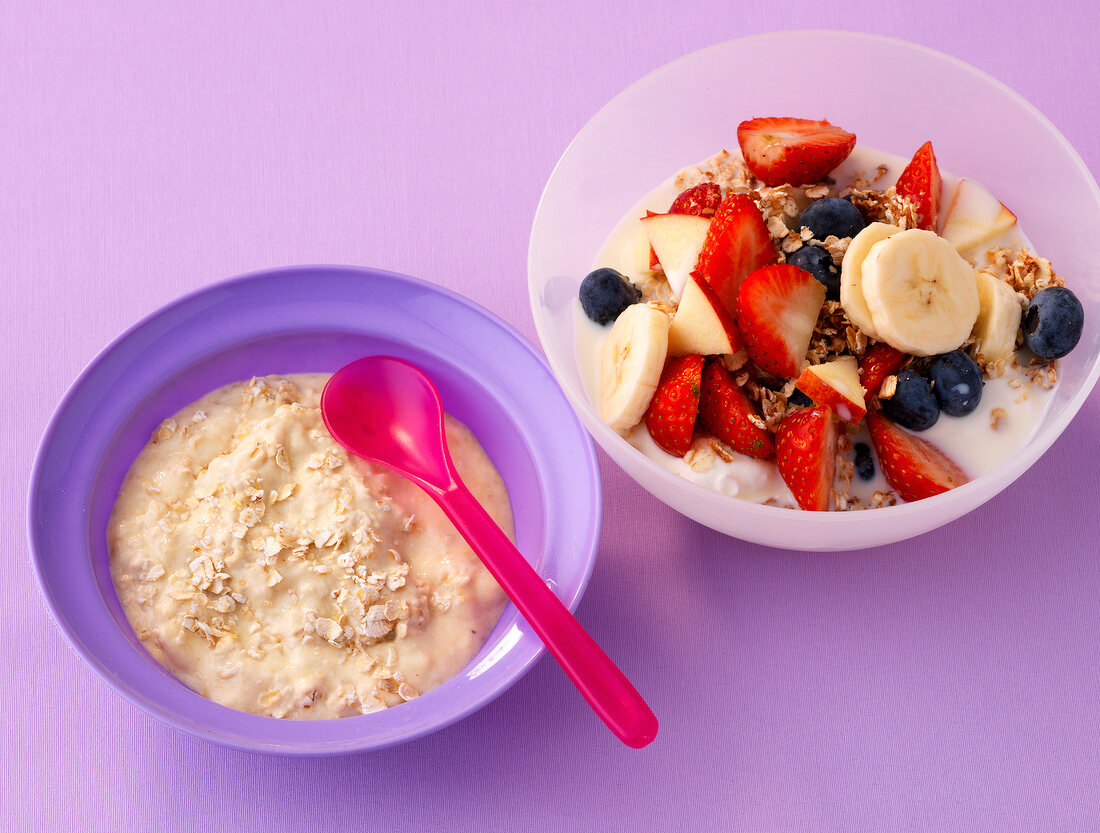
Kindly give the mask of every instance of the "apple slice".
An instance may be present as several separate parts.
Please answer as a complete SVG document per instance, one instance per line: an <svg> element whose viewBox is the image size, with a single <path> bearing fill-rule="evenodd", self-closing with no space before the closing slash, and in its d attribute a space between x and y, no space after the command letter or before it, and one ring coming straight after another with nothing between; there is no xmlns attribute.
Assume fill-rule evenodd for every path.
<svg viewBox="0 0 1100 833"><path fill-rule="evenodd" d="M675 297L679 300L690 273L694 270L705 241L711 220L705 217L687 214L655 214L641 219L649 241L663 270Z"/></svg>
<svg viewBox="0 0 1100 833"><path fill-rule="evenodd" d="M865 397L866 392L860 381L858 362L853 356L843 356L825 363L805 368L799 377L796 386L817 405L828 405L843 419L850 423L858 423L866 413Z"/></svg>
<svg viewBox="0 0 1100 833"><path fill-rule="evenodd" d="M734 354L744 350L745 346L737 327L722 301L710 285L696 274L691 274L687 278L677 310L672 319L669 331L668 354L674 356L694 354L704 355L721 355Z"/></svg>
<svg viewBox="0 0 1100 833"><path fill-rule="evenodd" d="M971 249L1012 228L1017 222L1017 217L981 185L972 180L961 179L956 189L944 219L941 235L950 242L961 252Z"/></svg>

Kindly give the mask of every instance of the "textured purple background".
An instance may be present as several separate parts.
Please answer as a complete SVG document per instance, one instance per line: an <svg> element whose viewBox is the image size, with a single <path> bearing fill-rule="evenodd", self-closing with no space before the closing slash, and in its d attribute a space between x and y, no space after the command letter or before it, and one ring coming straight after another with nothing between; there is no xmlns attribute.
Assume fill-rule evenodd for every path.
<svg viewBox="0 0 1100 833"><path fill-rule="evenodd" d="M134 709L92 676L53 628L33 583L23 533L25 483L41 429L71 380L101 347L139 317L187 290L238 272L300 262L368 264L420 276L465 293L534 338L525 285L526 238L541 188L569 139L602 104L639 76L685 53L733 37L785 28L846 27L901 37L959 56L1015 88L1049 117L1093 168L1100 172L1098 14L1093 3L925 2L910 11L884 2L736 4L721 2L557 2L518 11L505 2L444 9L388 3L224 3L183 4L8 2L0 12L0 261L5 273L1 319L4 387L22 398L6 403L0 428L5 564L0 599L0 826L5 830L201 830L454 829L842 831L1083 830L1100 826L1100 514L1096 510L1100 394L1094 396L1049 454L999 498L959 522L899 546L855 553L805 555L734 543L658 506L604 458L606 510L600 561L577 615L638 684L664 722L658 742L638 753L616 744L548 659L493 705L442 733L384 753L332 760L283 760L234 752L181 736Z"/></svg>

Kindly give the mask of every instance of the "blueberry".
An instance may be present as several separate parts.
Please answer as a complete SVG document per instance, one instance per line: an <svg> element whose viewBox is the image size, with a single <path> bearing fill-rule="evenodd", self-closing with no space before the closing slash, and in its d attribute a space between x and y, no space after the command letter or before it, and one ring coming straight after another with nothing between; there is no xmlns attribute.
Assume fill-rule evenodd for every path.
<svg viewBox="0 0 1100 833"><path fill-rule="evenodd" d="M596 323L603 325L615 320L627 307L641 300L641 292L619 272L610 268L599 268L588 274L582 281L579 294L582 306L587 316Z"/></svg>
<svg viewBox="0 0 1100 833"><path fill-rule="evenodd" d="M959 350L937 356L929 364L928 374L941 411L951 416L965 416L976 409L981 400L983 383L981 370L971 357Z"/></svg>
<svg viewBox="0 0 1100 833"><path fill-rule="evenodd" d="M787 262L808 272L826 287L827 292L826 299L838 301L840 290L840 272L834 264L831 254L823 248L818 246L808 245L800 248L787 256Z"/></svg>
<svg viewBox="0 0 1100 833"><path fill-rule="evenodd" d="M1025 344L1038 357L1044 359L1061 358L1070 352L1077 344L1082 333L1084 313L1082 304L1072 291L1060 286L1053 286L1042 290L1034 296L1023 317L1023 328Z"/></svg>
<svg viewBox="0 0 1100 833"><path fill-rule="evenodd" d="M851 202L842 198L826 197L812 203L803 211L798 225L809 228L814 238L823 241L831 234L839 238L853 237L867 225L861 211Z"/></svg>
<svg viewBox="0 0 1100 833"><path fill-rule="evenodd" d="M903 427L916 431L923 431L935 424L939 415L939 406L928 379L911 370L903 370L896 375L897 382L895 391L892 397L881 400L883 412L891 419Z"/></svg>
<svg viewBox="0 0 1100 833"><path fill-rule="evenodd" d="M865 443L855 443L854 448L855 455L854 460L855 470L860 479L866 481L873 479L875 472L875 465L871 455L871 448Z"/></svg>
<svg viewBox="0 0 1100 833"><path fill-rule="evenodd" d="M789 407L805 407L813 404L813 400L796 387L786 401Z"/></svg>

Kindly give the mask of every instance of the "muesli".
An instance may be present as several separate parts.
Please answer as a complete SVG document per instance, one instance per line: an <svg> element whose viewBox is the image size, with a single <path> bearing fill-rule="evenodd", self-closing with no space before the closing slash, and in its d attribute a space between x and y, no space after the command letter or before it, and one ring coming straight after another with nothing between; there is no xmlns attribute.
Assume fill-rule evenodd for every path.
<svg viewBox="0 0 1100 833"><path fill-rule="evenodd" d="M739 125L739 153L723 152L680 173L644 199L639 211L619 225L579 289L578 355L603 420L645 453L685 477L748 500L815 510L870 508L937 495L989 470L1018 448L1037 424L1057 378L1057 360L1074 347L1082 331L1083 307L1046 260L1033 254L1011 211L975 181L941 175L930 141L908 161L856 145L855 135L825 121L760 117Z"/></svg>

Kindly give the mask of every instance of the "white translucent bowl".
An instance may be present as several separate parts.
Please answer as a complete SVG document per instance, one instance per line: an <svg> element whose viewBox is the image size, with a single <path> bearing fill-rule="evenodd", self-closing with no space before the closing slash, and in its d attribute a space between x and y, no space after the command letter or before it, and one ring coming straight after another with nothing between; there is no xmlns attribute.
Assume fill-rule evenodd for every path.
<svg viewBox="0 0 1100 833"><path fill-rule="evenodd" d="M1100 227L1100 189L1080 157L1051 123L1019 95L986 74L952 57L902 41L854 33L810 31L769 34L724 43L681 58L644 77L613 99L580 132L564 153L546 187L533 223L528 262L530 300L540 342L567 397L594 439L623 470L662 502L704 525L744 540L791 549L838 551L902 541L955 519L995 496L1033 464L1062 432L1084 402L1100 374L1100 262L1095 253L1096 230ZM612 228L644 194L682 168L736 143L736 125L745 118L776 115L825 118L857 133L861 145L905 156L931 137L942 170L980 180L1013 209L1039 253L1050 258L1086 307L1082 342L1060 363L1061 383L1044 421L1017 455L989 473L948 493L913 503L864 512L815 514L752 504L688 482L646 458L601 421L583 389L574 348L573 309L579 285ZM895 79L908 79L902 90Z"/></svg>

